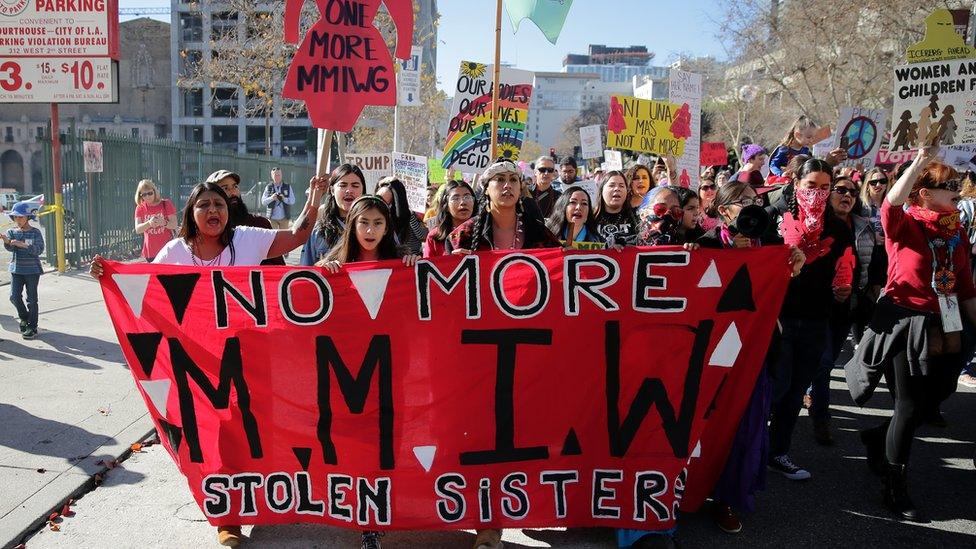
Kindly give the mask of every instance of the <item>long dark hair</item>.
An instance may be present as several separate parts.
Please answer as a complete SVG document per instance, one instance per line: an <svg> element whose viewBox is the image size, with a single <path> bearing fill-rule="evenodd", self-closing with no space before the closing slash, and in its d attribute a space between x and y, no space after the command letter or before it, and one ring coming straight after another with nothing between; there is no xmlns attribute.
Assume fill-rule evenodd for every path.
<svg viewBox="0 0 976 549"><path fill-rule="evenodd" d="M522 248L534 248L538 245L555 239L545 225L532 198L525 198L520 196L516 204L516 215L521 222L524 238ZM490 197L486 187L480 202L475 209L472 238L472 251L477 251L484 240L493 241L493 237L490 233L492 226L490 208Z"/></svg>
<svg viewBox="0 0 976 549"><path fill-rule="evenodd" d="M365 178L360 168L352 164L344 163L330 173L329 184L325 196L325 203L321 207L314 230L327 242L335 242L342 230L340 211L335 197L332 193L332 187L343 177L351 173L358 177L363 187L364 195L366 191Z"/></svg>
<svg viewBox="0 0 976 549"><path fill-rule="evenodd" d="M229 247L231 255L230 264L234 264L236 255L233 243L234 226L230 214L230 201L224 190L217 183L203 182L196 185L192 190L183 209L181 226L178 237L192 247L194 241L199 234L199 229L196 224L193 212L195 206L201 195L207 192L213 192L223 199L227 208L227 221L218 239L221 245Z"/></svg>
<svg viewBox="0 0 976 549"><path fill-rule="evenodd" d="M388 177L380 181L377 187L376 192L385 187L390 189L393 199L393 203L389 207L390 212L393 222L392 229L398 237L401 243L406 244L410 237L410 216L414 215L409 208L407 195L405 187L400 179L393 177Z"/></svg>
<svg viewBox="0 0 976 549"><path fill-rule="evenodd" d="M713 218L720 219L721 217L718 211L718 207L723 206L728 206L741 199L747 189L753 188L747 183L733 180L726 183L719 187L711 204L706 211L706 215Z"/></svg>
<svg viewBox="0 0 976 549"><path fill-rule="evenodd" d="M630 182L625 173L619 170L612 170L607 172L598 187L596 214L604 213L606 206L603 197L602 191L609 180L614 176L618 176L624 179L626 191L623 208L620 213L628 212L633 209L630 203L633 194ZM652 178L652 188L654 186Z"/></svg>
<svg viewBox="0 0 976 549"><path fill-rule="evenodd" d="M442 193L439 208L434 223L435 230L434 239L440 242L445 241L448 236L454 230L453 219L449 209L449 196L451 191L458 188L463 188L468 190L471 194L473 199L476 199L474 191L468 183L462 180L450 180L446 185ZM472 215L474 215L476 208L476 204L472 201Z"/></svg>
<svg viewBox="0 0 976 549"><path fill-rule="evenodd" d="M568 224L566 217L566 211L571 199L572 195L577 192L585 193L589 202L589 194L580 186L574 185L568 187L563 190L561 195L554 205L552 213L546 221L546 226L557 238L561 238ZM587 217L584 222L584 226L588 233L593 236L598 235L595 219L593 204L590 202L587 213Z"/></svg>
<svg viewBox="0 0 976 549"><path fill-rule="evenodd" d="M793 176L793 181L784 189L783 194L787 201L788 210L798 219L799 213L799 208L796 199L795 193L796 185L805 177L813 173L826 173L831 179L833 183L833 167L823 159L811 158L802 164ZM825 211L825 218L834 214L829 199L828 199Z"/></svg>
<svg viewBox="0 0 976 549"><path fill-rule="evenodd" d="M326 256L326 260L336 260L343 264L358 261L361 254L361 250L356 231L357 218L371 210L376 210L382 214L386 223L386 230L377 248L379 260L402 258L402 254L394 240L392 216L389 208L383 199L374 195L365 195L355 200L347 214L346 223L338 241Z"/></svg>

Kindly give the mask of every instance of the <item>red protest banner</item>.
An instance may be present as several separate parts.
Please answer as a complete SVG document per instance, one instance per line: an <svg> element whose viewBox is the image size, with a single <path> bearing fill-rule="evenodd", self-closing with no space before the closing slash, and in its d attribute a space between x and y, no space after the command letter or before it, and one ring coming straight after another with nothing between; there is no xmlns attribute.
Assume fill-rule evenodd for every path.
<svg viewBox="0 0 976 549"><path fill-rule="evenodd" d="M282 94L286 98L304 100L313 127L346 132L351 131L365 105L394 106L397 100L395 73L392 59L382 35L372 23L381 4L385 4L396 28L396 58L407 60L411 58L413 23L413 9L411 0L316 0L319 18L307 32L289 67ZM305 0L286 0L284 37L287 43L295 44L299 42L301 13Z"/></svg>
<svg viewBox="0 0 976 549"><path fill-rule="evenodd" d="M687 470L699 461L722 464L760 368L789 279L786 248L688 252L674 246L606 253L547 251L443 257L407 269L398 262L350 265L336 275L310 268L189 268L180 266L107 263L101 287L123 351L165 445L185 476L198 504L212 524L318 523L369 529L448 529L481 527L606 526L655 529L672 525L678 508L684 493L704 481ZM707 495L712 485L697 487Z"/></svg>
<svg viewBox="0 0 976 549"><path fill-rule="evenodd" d="M703 142L701 145L701 155L700 164L704 166L712 166L716 165L721 166L727 165L728 161L728 153L724 142Z"/></svg>

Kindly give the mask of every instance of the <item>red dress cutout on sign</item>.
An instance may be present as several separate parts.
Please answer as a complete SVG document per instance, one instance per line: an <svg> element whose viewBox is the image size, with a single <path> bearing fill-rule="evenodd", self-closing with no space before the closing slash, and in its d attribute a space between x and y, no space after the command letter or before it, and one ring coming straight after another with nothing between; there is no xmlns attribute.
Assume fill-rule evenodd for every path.
<svg viewBox="0 0 976 549"><path fill-rule="evenodd" d="M688 103L684 103L675 114L675 117L670 128L672 135L677 139L685 139L691 136L691 115Z"/></svg>
<svg viewBox="0 0 976 549"><path fill-rule="evenodd" d="M290 65L282 92L283 97L305 101L313 127L347 132L351 130L366 105L395 106L397 99L395 73L391 56L380 32L372 24L381 3L385 3L395 25L397 34L396 58L410 59L413 24L413 9L411 0L315 0L321 16L307 32ZM297 44L300 36L300 16L305 0L286 0L284 39L289 44Z"/></svg>
<svg viewBox="0 0 976 549"><path fill-rule="evenodd" d="M623 113L623 109L616 97L611 97L610 115L608 121L608 130L613 133L622 133L627 127L625 118Z"/></svg>

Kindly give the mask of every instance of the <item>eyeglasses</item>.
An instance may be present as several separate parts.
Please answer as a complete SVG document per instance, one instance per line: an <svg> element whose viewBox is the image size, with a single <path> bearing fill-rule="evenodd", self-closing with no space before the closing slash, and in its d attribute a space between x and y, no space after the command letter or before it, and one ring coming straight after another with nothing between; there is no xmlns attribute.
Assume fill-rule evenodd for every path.
<svg viewBox="0 0 976 549"><path fill-rule="evenodd" d="M959 179L955 179L939 183L932 184L929 188L935 190L946 190L952 192L960 192L962 185L962 181Z"/></svg>
<svg viewBox="0 0 976 549"><path fill-rule="evenodd" d="M880 179L873 179L868 181L868 184L872 186L883 186L888 184L888 179L886 178L882 178Z"/></svg>
<svg viewBox="0 0 976 549"><path fill-rule="evenodd" d="M701 190L706 190L706 191L710 190L714 190L717 188L716 185L708 184L710 185L700 185L699 188Z"/></svg>
<svg viewBox="0 0 976 549"><path fill-rule="evenodd" d="M753 205L761 206L763 202L762 198L758 197L753 198L743 198L739 200L730 203L730 205L738 205L743 207Z"/></svg>
<svg viewBox="0 0 976 549"><path fill-rule="evenodd" d="M832 189L833 192L840 195L854 195L857 193L854 189L844 186L837 186Z"/></svg>
<svg viewBox="0 0 976 549"><path fill-rule="evenodd" d="M462 203L466 202L469 203L474 203L474 197L468 193L464 195L454 195L449 198L449 202L453 204Z"/></svg>
<svg viewBox="0 0 976 549"><path fill-rule="evenodd" d="M139 194L140 198L143 198L155 195L155 191L146 191L148 192L143 192Z"/></svg>
<svg viewBox="0 0 976 549"><path fill-rule="evenodd" d="M541 167L535 169L540 173L555 173L555 168Z"/></svg>

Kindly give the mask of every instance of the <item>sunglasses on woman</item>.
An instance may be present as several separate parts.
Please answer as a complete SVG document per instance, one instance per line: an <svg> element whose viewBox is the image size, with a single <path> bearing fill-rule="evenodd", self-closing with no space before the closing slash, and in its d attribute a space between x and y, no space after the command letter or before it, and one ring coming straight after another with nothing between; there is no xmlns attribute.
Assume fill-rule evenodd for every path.
<svg viewBox="0 0 976 549"><path fill-rule="evenodd" d="M717 186L713 184L707 184L703 185L700 185L699 189L702 190L709 191L714 190L718 187Z"/></svg>
<svg viewBox="0 0 976 549"><path fill-rule="evenodd" d="M946 190L952 192L960 192L962 187L962 183L961 179L955 179L933 184L927 188L938 190Z"/></svg>
<svg viewBox="0 0 976 549"><path fill-rule="evenodd" d="M856 194L855 190L849 187L843 186L837 186L832 189L833 192L839 195L845 196L848 195L852 196Z"/></svg>
<svg viewBox="0 0 976 549"><path fill-rule="evenodd" d="M888 179L886 178L882 178L880 179L873 179L868 181L868 184L872 186L884 186L888 184Z"/></svg>
<svg viewBox="0 0 976 549"><path fill-rule="evenodd" d="M543 167L536 168L536 170L541 173L553 173L556 171L555 168Z"/></svg>
<svg viewBox="0 0 976 549"><path fill-rule="evenodd" d="M148 191L140 193L140 198L143 198L153 196L155 193L155 191Z"/></svg>

